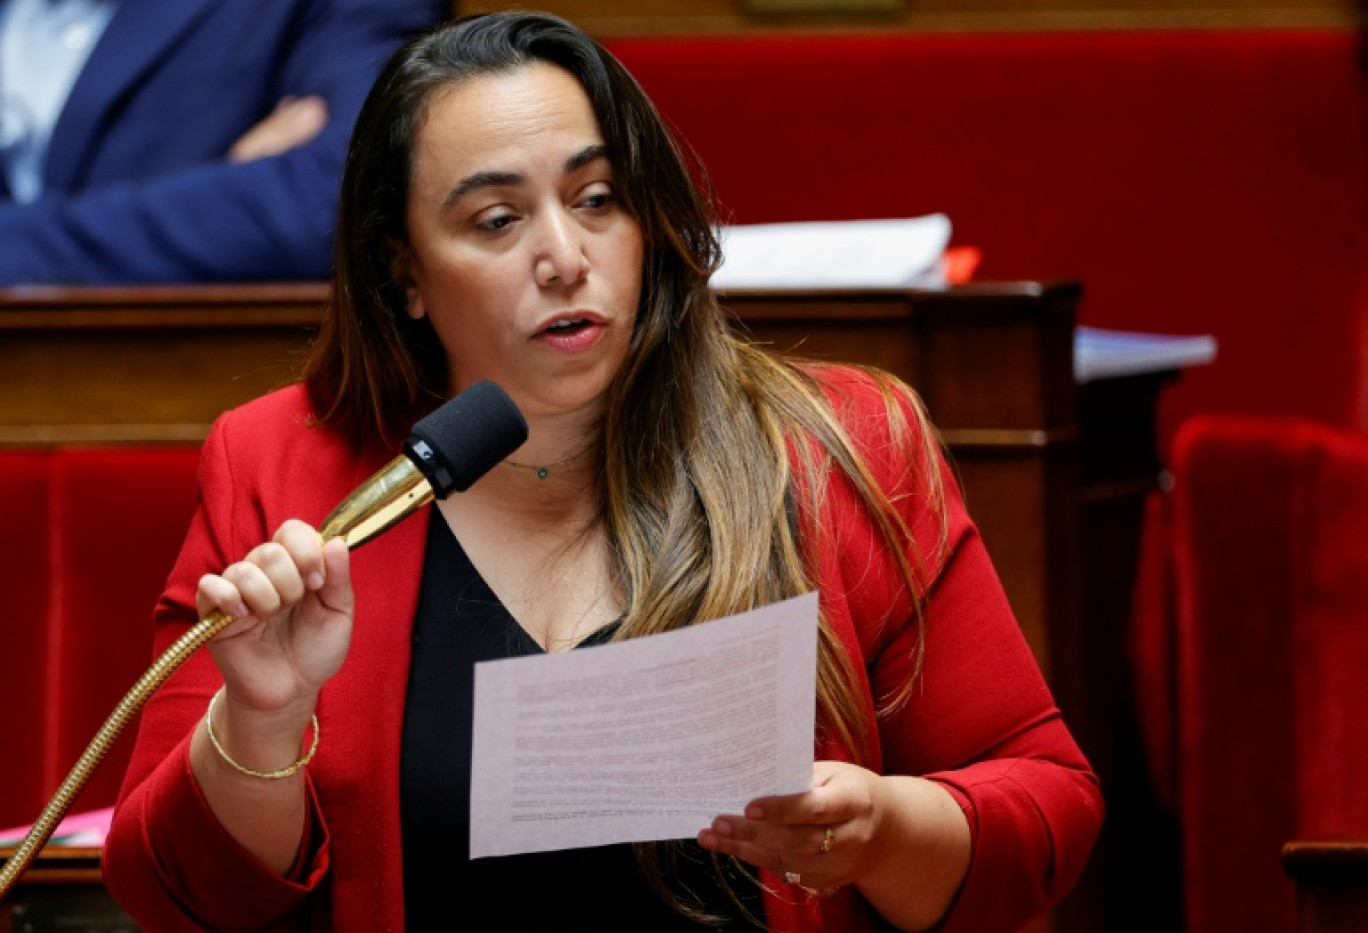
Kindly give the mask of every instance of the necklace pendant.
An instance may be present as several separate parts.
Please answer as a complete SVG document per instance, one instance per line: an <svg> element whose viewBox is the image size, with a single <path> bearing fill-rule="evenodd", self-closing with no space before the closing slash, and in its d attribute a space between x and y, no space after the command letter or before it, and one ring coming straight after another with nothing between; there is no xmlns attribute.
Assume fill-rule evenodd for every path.
<svg viewBox="0 0 1368 933"><path fill-rule="evenodd" d="M544 480L548 477L550 472L549 467L544 466L536 469L536 474L539 480Z"/></svg>

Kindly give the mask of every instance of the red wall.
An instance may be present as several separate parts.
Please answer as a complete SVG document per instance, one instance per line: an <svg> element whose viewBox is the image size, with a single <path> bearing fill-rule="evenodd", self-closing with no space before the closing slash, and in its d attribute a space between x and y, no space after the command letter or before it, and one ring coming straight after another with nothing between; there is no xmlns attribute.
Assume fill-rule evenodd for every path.
<svg viewBox="0 0 1368 933"><path fill-rule="evenodd" d="M1122 33L731 37L618 40L609 43L703 160L733 223L904 216L944 211L955 225L954 243L982 247L981 279L1078 278L1086 288L1081 324L1218 337L1218 362L1192 370L1166 395L1162 431L1165 440L1180 419L1197 410L1298 414L1341 425L1360 421L1365 330L1357 296L1365 210L1364 108L1355 34L1323 30Z"/></svg>

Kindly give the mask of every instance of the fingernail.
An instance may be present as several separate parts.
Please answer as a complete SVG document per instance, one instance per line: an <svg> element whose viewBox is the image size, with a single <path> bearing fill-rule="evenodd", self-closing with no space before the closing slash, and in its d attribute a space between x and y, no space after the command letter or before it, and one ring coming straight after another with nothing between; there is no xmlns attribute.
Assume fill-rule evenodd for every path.
<svg viewBox="0 0 1368 933"><path fill-rule="evenodd" d="M323 575L316 571L309 574L306 581L307 587L311 590L317 590L324 584Z"/></svg>
<svg viewBox="0 0 1368 933"><path fill-rule="evenodd" d="M762 807L757 804L751 804L746 807L745 813L746 817L753 820L760 820L764 818L764 811Z"/></svg>
<svg viewBox="0 0 1368 933"><path fill-rule="evenodd" d="M712 827L712 831L721 837L730 837L734 835L734 830L731 824L726 821L716 821Z"/></svg>

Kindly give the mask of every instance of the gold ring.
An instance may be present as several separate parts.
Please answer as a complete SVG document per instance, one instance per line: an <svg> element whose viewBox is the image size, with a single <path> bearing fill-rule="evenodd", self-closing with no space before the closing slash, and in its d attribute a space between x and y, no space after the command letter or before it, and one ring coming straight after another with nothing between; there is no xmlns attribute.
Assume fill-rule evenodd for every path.
<svg viewBox="0 0 1368 933"><path fill-rule="evenodd" d="M819 854L825 854L830 851L833 846L835 835L833 826L826 826L825 833L823 839L819 847Z"/></svg>

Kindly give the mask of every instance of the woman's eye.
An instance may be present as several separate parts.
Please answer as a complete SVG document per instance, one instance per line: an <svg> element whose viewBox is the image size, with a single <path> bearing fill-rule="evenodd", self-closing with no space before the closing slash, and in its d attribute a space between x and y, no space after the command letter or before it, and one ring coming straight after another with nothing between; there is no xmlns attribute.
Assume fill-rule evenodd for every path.
<svg viewBox="0 0 1368 933"><path fill-rule="evenodd" d="M582 207L592 210L597 210L605 208L612 204L615 199L613 192L609 190L597 190L587 194L581 199L580 203Z"/></svg>
<svg viewBox="0 0 1368 933"><path fill-rule="evenodd" d="M476 220L475 227L481 231L492 232L498 232L505 229L515 222L517 216L507 211L487 214L480 217Z"/></svg>

